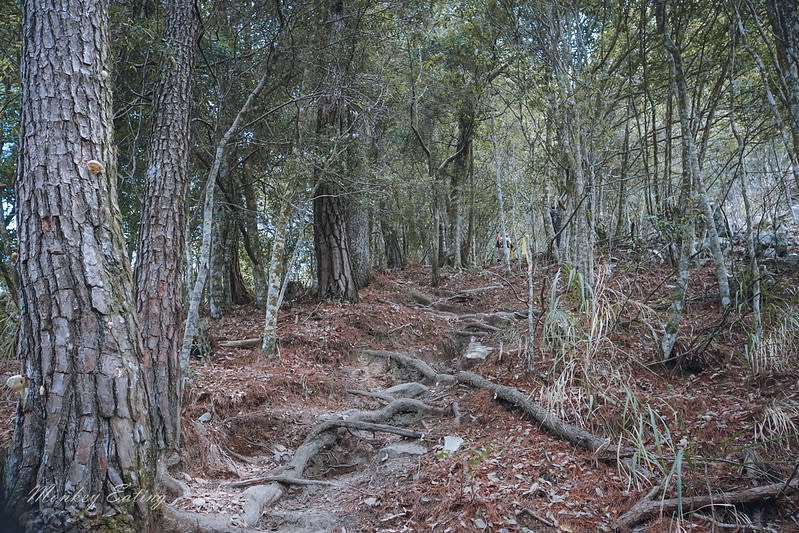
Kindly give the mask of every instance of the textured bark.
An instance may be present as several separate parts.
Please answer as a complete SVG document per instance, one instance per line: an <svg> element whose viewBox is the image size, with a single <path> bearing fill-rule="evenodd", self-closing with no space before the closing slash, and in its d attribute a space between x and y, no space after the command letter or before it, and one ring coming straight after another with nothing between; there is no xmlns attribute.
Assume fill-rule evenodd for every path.
<svg viewBox="0 0 799 533"><path fill-rule="evenodd" d="M215 201L215 209L213 215L214 224L211 233L211 242L209 264L208 295L208 306L210 318L216 320L221 318L227 305L231 303L229 279L226 272L227 264L228 245L227 240L230 235L230 213L221 203L218 197ZM221 195L219 186L214 194ZM217 183L224 180L221 175Z"/></svg>
<svg viewBox="0 0 799 533"><path fill-rule="evenodd" d="M21 311L18 353L28 383L18 406L13 446L6 469L5 494L7 508L14 516L29 508L23 521L26 530L39 532L94 531L107 527L116 531L150 531L152 510L136 493L149 494L156 467L133 298L133 284L116 202L116 164L112 142L112 113L109 69L107 2L90 0L32 1L24 2L20 152L17 179L17 193ZM117 490L132 500L111 505L109 498ZM104 170L92 174L88 161L99 161Z"/></svg>
<svg viewBox="0 0 799 533"><path fill-rule="evenodd" d="M349 238L344 218L342 201L334 183L323 182L318 185L314 201L314 238L317 266L318 296L322 299L331 299L358 302L357 288L351 267Z"/></svg>
<svg viewBox="0 0 799 533"><path fill-rule="evenodd" d="M354 281L357 289L367 287L371 276L370 223L369 212L364 204L354 202L350 202L347 207L346 223L351 247L351 263Z"/></svg>
<svg viewBox="0 0 799 533"><path fill-rule="evenodd" d="M192 78L196 42L199 31L199 15L193 0L172 0L168 3L165 27L166 56L162 59L153 112L153 129L149 146L141 224L138 234L135 280L137 314L142 334L144 367L147 377L155 441L162 450L178 448L180 428L180 402L179 397L180 375L179 355L182 338L183 307L182 286L183 277L189 154Z"/></svg>
<svg viewBox="0 0 799 533"><path fill-rule="evenodd" d="M651 491L648 496L637 503L630 509L619 517L617 524L622 531L628 531L635 526L647 520L653 519L660 515L669 515L679 510L686 513L698 510L708 510L715 506L728 507L742 504L769 501L779 498L787 497L795 492L799 483L795 482L789 484L782 482L734 491L724 492L718 491L710 494L690 497L686 496L666 499L662 498L655 499L656 490Z"/></svg>
<svg viewBox="0 0 799 533"><path fill-rule="evenodd" d="M326 164L316 170L316 189L313 203L314 221L314 240L319 298L356 302L358 298L358 285L352 265L352 249L346 221L345 199L342 195L344 188L341 184L340 176L348 176L350 170L346 164L353 151L353 146L339 147L336 143L348 143L348 133L350 129L350 109L344 94L350 72L351 56L347 48L347 23L352 20L347 11L345 3L339 0L321 0L320 13L324 18L324 30L320 32L320 42L323 48L332 50L333 54L319 65L323 95L317 100L317 132L322 153L329 154ZM343 155L335 153L343 150Z"/></svg>
<svg viewBox="0 0 799 533"><path fill-rule="evenodd" d="M404 268L405 264L405 260L403 250L396 231L391 221L391 211L388 203L381 200L380 209L380 227L383 238L386 260L386 266L391 269L398 268Z"/></svg>

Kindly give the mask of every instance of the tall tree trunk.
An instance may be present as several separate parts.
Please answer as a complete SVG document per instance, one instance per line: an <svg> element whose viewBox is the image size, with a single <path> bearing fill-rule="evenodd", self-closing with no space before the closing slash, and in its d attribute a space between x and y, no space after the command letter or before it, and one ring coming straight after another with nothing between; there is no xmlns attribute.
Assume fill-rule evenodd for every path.
<svg viewBox="0 0 799 533"><path fill-rule="evenodd" d="M347 211L340 178L348 174L347 163L352 155L353 148L348 139L350 109L345 93L351 66L345 62L352 59L347 49L347 25L352 19L347 11L347 4L339 0L321 0L319 7L324 29L320 32L320 44L334 53L319 65L323 95L317 101L317 131L320 151L327 160L324 165L317 168L315 174L316 185L313 203L314 219L314 240L317 268L318 294L320 298L356 302L358 298L358 284L352 264L353 258L351 239L346 222Z"/></svg>
<svg viewBox="0 0 799 533"><path fill-rule="evenodd" d="M148 162L141 222L138 234L135 274L136 303L143 344L143 362L148 381L148 389L154 422L154 436L160 450L175 451L179 445L181 407L179 401L181 328L183 320L182 280L185 239L193 64L199 28L199 14L193 0L169 0L165 25L166 56L162 60L153 111L153 130L148 150Z"/></svg>
<svg viewBox="0 0 799 533"><path fill-rule="evenodd" d="M215 201L215 211L213 215L214 224L212 230L209 266L208 295L208 307L210 319L219 320L224 313L225 308L231 303L231 295L230 278L228 274L228 265L229 247L228 242L231 232L231 213L219 201ZM216 194L221 194L219 187Z"/></svg>
<svg viewBox="0 0 799 533"><path fill-rule="evenodd" d="M365 205L356 201L351 201L347 203L346 224L351 247L351 263L355 285L359 289L366 287L369 282L371 274L370 223L369 211Z"/></svg>
<svg viewBox="0 0 799 533"><path fill-rule="evenodd" d="M27 509L26 530L39 532L86 531L146 531L152 529L152 510L140 495L151 494L155 468L155 449L133 297L133 285L116 199L116 163L112 141L112 116L107 2L94 0L24 1L21 76L21 122L17 193L21 313L18 352L26 382L18 404L14 439L6 470L5 499L9 513L18 516ZM114 492L131 498L112 503Z"/></svg>
<svg viewBox="0 0 799 533"><path fill-rule="evenodd" d="M403 249L400 243L396 230L391 221L391 212L390 203L385 200L381 200L380 207L380 227L383 238L386 261L386 265L388 269L404 268L405 264Z"/></svg>
<svg viewBox="0 0 799 533"><path fill-rule="evenodd" d="M474 111L472 103L468 101L461 105L458 116L458 131L457 156L454 161L450 184L449 209L449 218L450 236L449 245L450 259L453 267L459 268L463 267L462 252L464 237L463 191L463 185L468 181L471 168L472 147L475 125Z"/></svg>
<svg viewBox="0 0 799 533"><path fill-rule="evenodd" d="M799 165L796 160L799 155L799 2L795 0L767 0L766 4L768 16L775 36L775 46L779 71L779 79L783 89L781 93L784 97L793 144L793 151L792 168L797 188L799 188Z"/></svg>
<svg viewBox="0 0 799 533"><path fill-rule="evenodd" d="M314 241L316 253L318 290L318 296L322 299L342 300L352 302L358 302L357 288L351 267L350 244L344 217L344 210L340 193L334 184L322 181L317 187L314 199Z"/></svg>
<svg viewBox="0 0 799 533"><path fill-rule="evenodd" d="M505 214L503 190L502 189L502 159L497 139L495 119L492 117L491 123L492 131L492 141L495 169L495 187L499 213L499 237L501 246L500 249L505 249L508 245L507 241L508 237ZM511 273L511 266L509 249L501 255L504 260L507 272Z"/></svg>

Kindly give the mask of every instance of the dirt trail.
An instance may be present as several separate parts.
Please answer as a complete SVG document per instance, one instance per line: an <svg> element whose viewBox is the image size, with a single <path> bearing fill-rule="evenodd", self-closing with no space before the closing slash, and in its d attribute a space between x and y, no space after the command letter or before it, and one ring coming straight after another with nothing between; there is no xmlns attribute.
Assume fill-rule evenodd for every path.
<svg viewBox="0 0 799 533"><path fill-rule="evenodd" d="M194 361L185 403L186 481L192 494L176 503L177 509L228 522L217 531L337 532L484 531L614 531L621 516L645 496L652 482L667 475L675 453L714 454L726 460L683 471L683 497L711 488L734 489L765 484L764 476L735 466L765 408L777 397L797 399L796 375L784 375L763 386L753 383L735 359L745 333L733 320L700 351L692 348L700 333L718 322L718 312L701 298L688 309L697 337L682 339L686 365L682 370L646 367L655 356L640 317L663 306L668 272L617 267L612 282L618 310L597 347L578 339L569 351L539 350L538 373L527 372L525 304L517 296L526 293L524 273L507 274L499 267L446 274L441 288L429 288L427 269L413 265L401 272L377 273L356 306L299 299L287 302L280 316L280 358L266 361L253 349L223 347L221 343L260 335L261 314L250 308L233 309L210 328L214 354L208 362ZM571 444L517 408L508 408L515 395L552 409L552 413L599 439L630 446L626 436L635 426L627 414L634 407L652 417L654 436L644 446L663 445L671 460L648 464L632 450L622 466L609 454ZM438 410L421 415L408 403L378 422L422 435L418 439L352 425L393 404L386 391L397 384L422 382L428 389L415 400ZM428 363L433 372L452 376L464 368L507 388L505 395L446 380L433 383L408 366L368 354L371 350L397 352ZM750 516L787 527L798 522L796 495L751 511ZM699 531L712 529L715 519L710 511L675 521L668 515L649 522L651 532L689 526ZM587 329L589 319L565 296L558 302L573 327ZM552 272L543 272L535 306L546 309ZM237 488L233 484L269 475L289 475L287 482L260 482ZM694 294L705 294L708 280L696 275ZM485 359L462 357L471 343ZM675 486L671 482L659 496L674 496ZM334 420L346 419L351 426L332 428ZM267 505L252 507L258 498Z"/></svg>

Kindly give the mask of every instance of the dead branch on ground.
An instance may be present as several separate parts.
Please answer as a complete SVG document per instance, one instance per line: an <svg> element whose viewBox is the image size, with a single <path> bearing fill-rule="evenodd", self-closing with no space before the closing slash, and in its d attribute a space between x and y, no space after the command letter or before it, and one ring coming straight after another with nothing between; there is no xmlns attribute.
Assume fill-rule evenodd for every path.
<svg viewBox="0 0 799 533"><path fill-rule="evenodd" d="M547 431L579 447L589 451L603 458L616 458L616 453L610 440L596 436L561 419L553 413L542 407L527 394L515 388L494 383L478 375L468 372L459 372L456 376L458 382L492 392L496 398L504 401L520 409Z"/></svg>
<svg viewBox="0 0 799 533"><path fill-rule="evenodd" d="M542 407L525 393L515 388L497 384L471 372L459 372L455 375L438 373L424 361L396 352L370 350L362 352L370 356L386 358L415 370L421 374L428 380L439 383L450 383L454 381L491 392L498 398L520 409L547 431L577 446L593 453L598 457L604 460L627 462L625 458L629 455L628 450L617 450L610 440L596 436L561 419L556 415Z"/></svg>
<svg viewBox="0 0 799 533"><path fill-rule="evenodd" d="M263 338L257 338L244 339L240 340L226 341L219 342L219 347L236 348L243 348L241 349L251 348L259 346L263 343Z"/></svg>
<svg viewBox="0 0 799 533"><path fill-rule="evenodd" d="M623 530L628 530L641 523L662 514L670 514L676 511L681 507L684 513L717 505L734 505L748 503L761 502L786 496L788 492L794 492L799 486L799 481L787 485L783 482L736 491L719 492L700 496L663 499L655 499L654 497L657 491L652 491L625 513L618 518L617 525Z"/></svg>

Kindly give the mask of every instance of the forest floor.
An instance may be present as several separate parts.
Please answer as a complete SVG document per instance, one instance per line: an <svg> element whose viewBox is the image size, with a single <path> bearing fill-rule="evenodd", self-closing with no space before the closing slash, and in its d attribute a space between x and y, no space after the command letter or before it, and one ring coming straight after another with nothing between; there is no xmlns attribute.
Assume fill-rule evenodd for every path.
<svg viewBox="0 0 799 533"><path fill-rule="evenodd" d="M661 264L608 257L599 262L593 311L580 310L579 283L553 265L538 266L535 273L536 337L532 371L527 350L527 272L500 266L444 272L440 287L431 288L429 269L415 264L398 271L377 271L357 304L321 303L301 295L285 302L279 320L279 358L264 359L259 348L226 348L223 343L260 336L263 313L251 307L231 308L224 318L209 323L212 356L192 363L184 404L185 452L182 477L191 494L175 502L177 509L230 519L230 525L257 531L300 532L615 531L623 524L640 531L799 531L799 497L795 492L799 417L799 347L796 315L780 315L781 305L796 304L799 273L776 266L765 291L764 312L773 354L747 358L745 351L751 315L720 311L714 274L710 265L693 271L686 311L673 361L659 363L656 338L662 334L675 281L675 271ZM328 484L289 485L256 522L247 524L245 490L230 483L265 476L287 465L319 423L381 409L393 399L380 391L407 382L425 383L427 390L417 399L440 410L409 421L397 416L381 422L419 433L411 438L373 429L334 428L335 442L310 458L299 477ZM535 405L609 443L612 451L603 454L562 438L496 393L454 381L430 382L409 366L389 361L387 352L425 361L440 375L462 376L464 369L521 394ZM14 398L7 392L3 398L3 435L8 439ZM630 519L630 510L654 503L666 505L667 512L644 511ZM479 353L491 348L484 360L464 358L464 352ZM756 487L772 487L772 493L749 493ZM701 499L713 493L715 505Z"/></svg>

